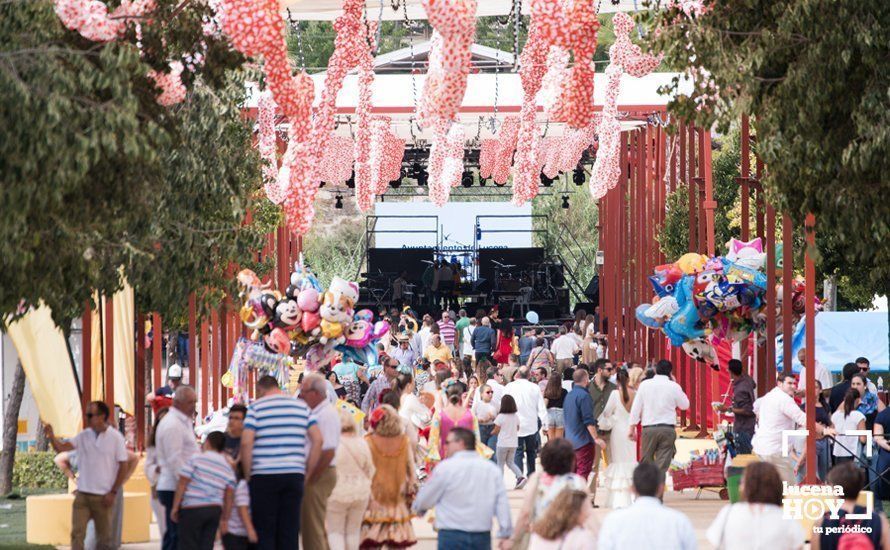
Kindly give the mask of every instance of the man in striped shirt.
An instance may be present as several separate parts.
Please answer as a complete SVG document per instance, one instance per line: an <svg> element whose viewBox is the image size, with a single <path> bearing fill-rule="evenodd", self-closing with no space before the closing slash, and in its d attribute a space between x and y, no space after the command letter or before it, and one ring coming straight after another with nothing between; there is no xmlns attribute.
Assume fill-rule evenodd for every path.
<svg viewBox="0 0 890 550"><path fill-rule="evenodd" d="M449 313L447 310L442 312L442 319L437 323L440 330L440 335L443 343L450 348L454 348L456 337L456 327L454 322L451 318Z"/></svg>
<svg viewBox="0 0 890 550"><path fill-rule="evenodd" d="M241 462L250 490L252 519L259 539L258 549L298 548L301 503L305 476L311 478L323 446L322 435L314 419L310 418L310 409L303 401L287 395L281 391L275 378L267 375L260 378L256 384L258 399L249 406L242 437Z"/></svg>

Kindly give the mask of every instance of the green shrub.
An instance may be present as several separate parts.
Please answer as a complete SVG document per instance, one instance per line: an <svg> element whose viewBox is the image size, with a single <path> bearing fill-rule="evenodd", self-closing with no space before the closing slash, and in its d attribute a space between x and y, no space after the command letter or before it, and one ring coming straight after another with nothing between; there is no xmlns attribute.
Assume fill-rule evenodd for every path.
<svg viewBox="0 0 890 550"><path fill-rule="evenodd" d="M67 480L65 476L55 465L53 461L55 453L51 452L26 452L22 453L16 453L13 474L13 486L17 488L43 488L65 490L67 486Z"/></svg>

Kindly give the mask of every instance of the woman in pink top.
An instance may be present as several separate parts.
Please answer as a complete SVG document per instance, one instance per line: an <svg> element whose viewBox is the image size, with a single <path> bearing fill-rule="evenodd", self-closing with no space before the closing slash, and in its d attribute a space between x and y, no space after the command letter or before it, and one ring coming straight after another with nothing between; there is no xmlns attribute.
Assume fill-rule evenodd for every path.
<svg viewBox="0 0 890 550"><path fill-rule="evenodd" d="M462 402L462 385L453 382L445 391L446 401L441 411L437 411L433 419L429 440L429 449L427 460L431 467L444 458L445 454L444 444L448 434L454 427L461 427L473 431L477 436L478 442L478 429L476 421L472 413Z"/></svg>

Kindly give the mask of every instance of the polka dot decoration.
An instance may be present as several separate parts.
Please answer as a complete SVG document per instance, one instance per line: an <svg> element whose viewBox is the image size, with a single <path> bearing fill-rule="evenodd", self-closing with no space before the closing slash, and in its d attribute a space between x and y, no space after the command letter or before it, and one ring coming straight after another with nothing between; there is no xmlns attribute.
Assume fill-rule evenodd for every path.
<svg viewBox="0 0 890 550"><path fill-rule="evenodd" d="M98 0L56 0L54 7L56 13L65 27L78 33L86 39L98 42L108 42L119 38L125 30L131 18L138 18L155 8L154 0L125 0L110 13L106 4Z"/></svg>
<svg viewBox="0 0 890 550"><path fill-rule="evenodd" d="M161 94L156 97L156 102L160 105L165 107L177 104L181 102L185 99L187 91L181 80L181 75L183 68L182 62L171 62L169 73L163 73L156 71L149 71L148 77L153 79L158 87L162 90Z"/></svg>
<svg viewBox="0 0 890 550"><path fill-rule="evenodd" d="M535 11L536 4L533 3L533 13L528 38L520 57L520 77L523 90L523 100L520 112L518 134L513 169L513 193L512 202L518 206L535 197L538 193L539 183L537 168L537 152L538 138L535 120L537 106L536 97L541 88L542 81L547 69L546 63L550 45L548 44L541 13Z"/></svg>
<svg viewBox="0 0 890 550"><path fill-rule="evenodd" d="M623 73L639 78L653 71L661 61L661 57L643 53L640 47L632 43L630 35L633 29L633 21L630 16L622 12L617 12L613 17L613 23L616 39L609 51L610 63L606 70L607 80L606 94L601 121L598 128L599 146L596 159L591 173L590 192L594 199L602 198L608 191L617 185L620 174L620 123L618 119L618 97L620 92L621 78Z"/></svg>

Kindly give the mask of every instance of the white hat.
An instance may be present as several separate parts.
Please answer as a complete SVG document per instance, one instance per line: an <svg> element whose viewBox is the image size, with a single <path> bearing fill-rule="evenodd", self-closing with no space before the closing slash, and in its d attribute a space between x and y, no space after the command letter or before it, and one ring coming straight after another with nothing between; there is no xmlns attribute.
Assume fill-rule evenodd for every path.
<svg viewBox="0 0 890 550"><path fill-rule="evenodd" d="M183 373L182 368L179 364L174 363L167 368L167 379L174 378L182 378Z"/></svg>

